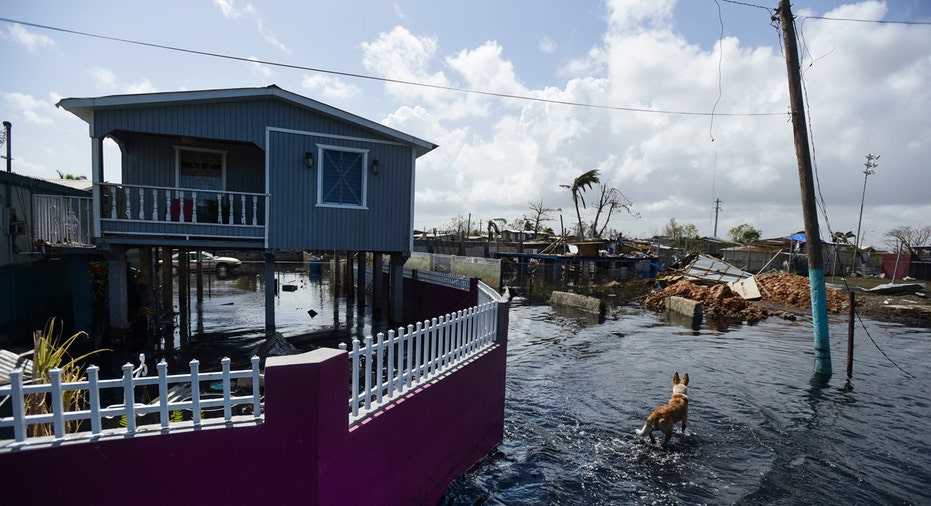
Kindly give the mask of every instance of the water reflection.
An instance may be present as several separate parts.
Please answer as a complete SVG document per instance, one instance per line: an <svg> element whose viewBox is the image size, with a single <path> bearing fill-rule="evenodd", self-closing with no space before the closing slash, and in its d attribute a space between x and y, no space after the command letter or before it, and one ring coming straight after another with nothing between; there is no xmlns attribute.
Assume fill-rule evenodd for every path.
<svg viewBox="0 0 931 506"><path fill-rule="evenodd" d="M265 341L265 290L267 281L262 268L256 265L246 265L222 277L210 272L203 273L199 283L197 274L190 273L187 286L174 278L176 323L160 331L154 331L149 347L149 353L169 361L170 369L187 367L187 362L196 358L203 364L215 364L224 356L230 357L234 364L246 364L250 355ZM387 329L387 323L372 316L370 299L361 311L354 299L337 293L337 285L331 281L329 264L319 263L312 269L301 263L277 263L273 281L277 288L274 301L275 329L300 351L306 351L319 347L334 347L355 337L360 339ZM179 287L188 289L178 294Z"/></svg>

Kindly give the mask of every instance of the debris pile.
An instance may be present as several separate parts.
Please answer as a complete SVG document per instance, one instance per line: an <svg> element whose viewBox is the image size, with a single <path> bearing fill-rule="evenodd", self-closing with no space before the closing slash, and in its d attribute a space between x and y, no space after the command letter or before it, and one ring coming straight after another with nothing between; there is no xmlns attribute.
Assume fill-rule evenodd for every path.
<svg viewBox="0 0 931 506"><path fill-rule="evenodd" d="M749 323L754 323L768 317L771 313L767 309L744 299L738 295L725 284L718 284L710 287L701 285L685 280L680 280L661 291L657 291L644 296L640 302L648 309L659 312L665 311L665 299L670 296L678 296L700 302L705 317L711 319L721 319L731 321L745 321Z"/></svg>
<svg viewBox="0 0 931 506"><path fill-rule="evenodd" d="M782 272L772 272L755 277L763 297L762 302L769 305L797 308L809 310L811 305L809 278ZM848 302L848 297L845 293L828 287L826 291L827 309L828 313L840 313L846 309Z"/></svg>
<svg viewBox="0 0 931 506"><path fill-rule="evenodd" d="M776 272L755 277L763 298L758 302L747 301L723 283L708 286L685 280L681 280L661 290L648 294L641 299L641 303L650 310L661 312L665 310L665 299L670 296L679 296L700 302L707 318L738 322L754 323L773 315L788 319L794 319L793 315L785 311L773 308L781 307L810 310L810 289L808 277ZM839 313L846 308L847 298L844 294L831 288L827 288L827 310L831 313Z"/></svg>

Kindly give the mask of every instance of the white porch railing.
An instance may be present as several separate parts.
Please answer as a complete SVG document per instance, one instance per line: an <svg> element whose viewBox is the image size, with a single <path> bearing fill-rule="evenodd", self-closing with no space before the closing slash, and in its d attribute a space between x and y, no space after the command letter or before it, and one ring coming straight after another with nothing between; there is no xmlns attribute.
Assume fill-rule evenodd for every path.
<svg viewBox="0 0 931 506"><path fill-rule="evenodd" d="M109 183L99 183L102 205L101 220L111 220L145 222L181 222L222 225L247 226L255 227L264 226L264 215L267 196L263 193L206 190Z"/></svg>
<svg viewBox="0 0 931 506"><path fill-rule="evenodd" d="M102 435L133 434L140 430L136 418L149 413L159 413L159 428L162 432L193 427L229 425L233 420L232 408L251 405L253 414L250 418L260 422L263 413L260 391L259 357L251 357L251 370L230 371L230 358L221 360L222 370L218 372L199 373L199 361L191 360L189 374L167 375L167 364L164 360L157 365L158 376L136 378L132 364L124 364L122 379L99 380L99 367L91 366L86 369L87 381L62 383L60 368L49 371L50 383L38 384L24 384L21 370L14 370L10 375L11 383L0 388L0 399L8 396L12 404L12 416L0 418L0 428L13 427L14 440L3 446L14 447L33 442L49 442L49 437L28 437L27 426L32 424L51 423L53 427L54 441L87 439ZM46 414L25 415L25 397L32 394L49 395L51 400L51 412ZM88 405L86 409L71 411L64 410L63 397L66 391L84 391ZM135 387L157 384L159 396L157 403L145 404L137 402ZM199 388L202 382L221 382L222 398L203 399ZM170 399L171 385L191 383L191 398L187 400ZM101 392L110 389L121 389L122 404L103 407ZM232 396L233 381L242 378L251 378L251 395ZM171 424L171 411L191 410L192 422ZM103 418L125 417L125 428L103 429ZM66 433L66 422L88 420L90 427L76 433ZM223 418L202 418L201 409L223 408Z"/></svg>
<svg viewBox="0 0 931 506"><path fill-rule="evenodd" d="M397 330L366 337L362 346L358 339L353 339L349 353L352 383L349 405L351 426L417 386L437 379L486 351L495 341L497 336L499 303L504 301L491 289L479 292L479 304L471 308L421 322ZM339 349L346 351L348 346L341 342Z"/></svg>
<svg viewBox="0 0 931 506"><path fill-rule="evenodd" d="M92 199L88 197L77 197L54 195L44 195L38 194L33 196L33 238L57 246L87 247L92 245Z"/></svg>

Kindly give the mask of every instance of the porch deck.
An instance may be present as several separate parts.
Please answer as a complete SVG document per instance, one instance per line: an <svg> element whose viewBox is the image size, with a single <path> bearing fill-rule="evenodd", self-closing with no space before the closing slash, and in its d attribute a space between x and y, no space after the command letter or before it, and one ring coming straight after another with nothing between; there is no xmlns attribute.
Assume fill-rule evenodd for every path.
<svg viewBox="0 0 931 506"><path fill-rule="evenodd" d="M64 197L47 195L35 195L33 205L37 218L33 238L54 247L90 246L96 243L164 244L196 238L205 243L246 247L263 247L266 241L266 221L268 196L263 193L206 190L187 188L105 183L95 184L93 198Z"/></svg>

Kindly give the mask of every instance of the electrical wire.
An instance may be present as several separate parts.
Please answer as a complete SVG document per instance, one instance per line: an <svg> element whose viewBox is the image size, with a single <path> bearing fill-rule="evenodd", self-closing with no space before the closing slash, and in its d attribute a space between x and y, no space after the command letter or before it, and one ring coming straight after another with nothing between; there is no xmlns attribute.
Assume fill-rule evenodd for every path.
<svg viewBox="0 0 931 506"><path fill-rule="evenodd" d="M804 16L803 19L815 19L831 21L854 22L866 23L887 24L921 25L931 25L931 22L927 21L912 21L890 20L872 20L848 18L837 18L822 16Z"/></svg>
<svg viewBox="0 0 931 506"><path fill-rule="evenodd" d="M593 104L495 92L474 89L462 88L388 78L356 73L254 59L232 55L184 48L72 30L63 28L0 17L0 21L19 24L30 27L87 37L165 50L256 64L321 73L353 78L456 92L542 103L609 110L644 113L690 116L722 116L737 117L782 116L787 114L783 112L732 113L664 110Z"/></svg>
<svg viewBox="0 0 931 506"><path fill-rule="evenodd" d="M717 7L719 22L720 26L719 43L718 79L718 96L714 104L712 109L709 127L709 135L713 143L715 139L713 135L714 115L716 109L723 95L722 76L723 52L724 25L722 12L721 11L721 6L718 0L714 0Z"/></svg>

